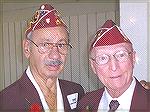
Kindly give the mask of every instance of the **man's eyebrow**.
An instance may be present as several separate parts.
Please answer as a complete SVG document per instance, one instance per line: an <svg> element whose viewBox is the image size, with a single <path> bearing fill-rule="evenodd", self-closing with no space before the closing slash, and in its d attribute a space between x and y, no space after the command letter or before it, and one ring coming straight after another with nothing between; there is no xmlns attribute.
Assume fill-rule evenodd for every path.
<svg viewBox="0 0 150 112"><path fill-rule="evenodd" d="M43 39L39 39L38 42L49 42L53 40L54 39L46 38L41 38Z"/></svg>
<svg viewBox="0 0 150 112"><path fill-rule="evenodd" d="M42 42L53 43L51 41L54 39L47 38L43 38L37 41ZM60 42L66 42L67 44L68 40L66 39L61 39L57 41Z"/></svg>
<svg viewBox="0 0 150 112"><path fill-rule="evenodd" d="M50 38L43 38L42 40L46 41L50 41L54 39Z"/></svg>

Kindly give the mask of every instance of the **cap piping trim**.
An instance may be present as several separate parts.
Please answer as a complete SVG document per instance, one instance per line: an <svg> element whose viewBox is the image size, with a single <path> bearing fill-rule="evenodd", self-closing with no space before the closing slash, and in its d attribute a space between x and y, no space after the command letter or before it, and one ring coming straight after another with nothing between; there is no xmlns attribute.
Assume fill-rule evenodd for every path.
<svg viewBox="0 0 150 112"><path fill-rule="evenodd" d="M41 19L45 17L46 15L55 10L57 9L51 9L53 10L49 11L43 16L39 19L39 21L37 21L37 22L32 29L33 31L37 25Z"/></svg>
<svg viewBox="0 0 150 112"><path fill-rule="evenodd" d="M92 47L94 47L98 40L109 31L113 28L116 27L119 31L123 37L130 41L129 39L123 32L117 25L112 26L114 27L108 28L100 28L103 29L109 29L106 31L99 37L97 39L94 43Z"/></svg>
<svg viewBox="0 0 150 112"><path fill-rule="evenodd" d="M107 31L105 31L102 35L98 37L96 41L94 43L92 47L94 47L98 40L109 31L117 25L112 26L114 27L108 28L100 28L103 29L107 29Z"/></svg>
<svg viewBox="0 0 150 112"><path fill-rule="evenodd" d="M119 31L122 35L123 37L130 41L129 39L124 33L118 26L116 26Z"/></svg>

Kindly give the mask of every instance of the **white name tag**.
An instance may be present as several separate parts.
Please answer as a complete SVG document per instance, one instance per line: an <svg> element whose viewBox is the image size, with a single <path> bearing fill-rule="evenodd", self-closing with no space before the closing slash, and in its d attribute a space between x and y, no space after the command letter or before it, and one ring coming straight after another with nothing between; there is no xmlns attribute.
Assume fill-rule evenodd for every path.
<svg viewBox="0 0 150 112"><path fill-rule="evenodd" d="M68 95L67 94L67 98L70 105L71 109L73 109L77 107L78 94L79 93L76 93Z"/></svg>

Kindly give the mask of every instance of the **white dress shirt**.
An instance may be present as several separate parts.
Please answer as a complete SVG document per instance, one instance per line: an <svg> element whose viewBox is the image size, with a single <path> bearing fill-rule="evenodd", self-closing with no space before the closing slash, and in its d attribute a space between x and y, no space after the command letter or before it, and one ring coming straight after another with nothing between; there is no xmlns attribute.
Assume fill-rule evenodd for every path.
<svg viewBox="0 0 150 112"><path fill-rule="evenodd" d="M131 104L131 102L134 90L136 83L134 76L131 84L129 87L120 97L116 98L112 98L109 94L106 88L105 89L103 93L102 97L99 104L98 111L99 112L108 112L109 108L109 103L110 105L111 100L116 100L118 101L120 105L119 106L115 112L129 112Z"/></svg>
<svg viewBox="0 0 150 112"><path fill-rule="evenodd" d="M30 69L29 65L26 71L26 73L32 83L36 89L39 95L43 108L45 112L50 112L50 110L46 101L44 97L44 95L42 91L37 83L34 78L30 70ZM64 105L61 91L58 79L57 80L57 84L56 82L57 86L57 111L62 112L64 112Z"/></svg>

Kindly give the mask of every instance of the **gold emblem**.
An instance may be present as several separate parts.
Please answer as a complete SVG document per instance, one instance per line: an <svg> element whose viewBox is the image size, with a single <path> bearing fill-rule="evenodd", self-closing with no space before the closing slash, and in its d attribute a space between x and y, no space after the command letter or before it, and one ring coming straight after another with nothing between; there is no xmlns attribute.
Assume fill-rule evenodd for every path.
<svg viewBox="0 0 150 112"><path fill-rule="evenodd" d="M57 25L61 24L60 18L59 20L57 17L56 23Z"/></svg>
<svg viewBox="0 0 150 112"><path fill-rule="evenodd" d="M31 27L31 24L33 24L37 22L39 18L39 12L37 10L36 12L31 19L28 25L28 29L32 28Z"/></svg>
<svg viewBox="0 0 150 112"><path fill-rule="evenodd" d="M31 20L31 24L32 23L38 22L37 21L39 17L39 12L37 10L36 12L33 16Z"/></svg>

